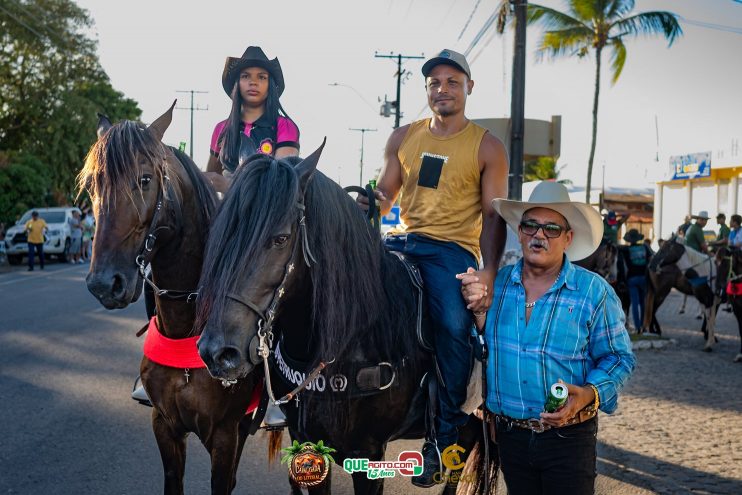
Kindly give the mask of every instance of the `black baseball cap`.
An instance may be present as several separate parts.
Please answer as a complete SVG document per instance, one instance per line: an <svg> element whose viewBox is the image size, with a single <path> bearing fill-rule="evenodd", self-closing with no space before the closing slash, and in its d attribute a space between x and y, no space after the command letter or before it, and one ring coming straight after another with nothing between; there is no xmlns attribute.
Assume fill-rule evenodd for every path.
<svg viewBox="0 0 742 495"><path fill-rule="evenodd" d="M426 78L434 67L441 64L444 64L452 66L463 72L471 79L471 72L467 61L464 55L455 51L448 49L444 49L424 63L422 67L422 73Z"/></svg>

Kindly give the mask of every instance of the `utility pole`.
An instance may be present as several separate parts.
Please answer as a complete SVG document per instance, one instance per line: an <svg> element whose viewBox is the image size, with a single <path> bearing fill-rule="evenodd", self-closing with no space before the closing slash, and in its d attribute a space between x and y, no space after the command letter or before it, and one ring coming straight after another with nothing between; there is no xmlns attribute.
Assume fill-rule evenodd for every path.
<svg viewBox="0 0 742 495"><path fill-rule="evenodd" d="M360 161L360 172L359 183L362 188L364 186L363 181L363 169L364 147L364 138L366 132L376 132L378 129L362 128L348 128L352 131L357 131L361 132L361 138Z"/></svg>
<svg viewBox="0 0 742 495"><path fill-rule="evenodd" d="M509 0L515 11L515 37L513 65L511 105L510 171L509 192L509 199L522 200L524 146L524 115L525 93L525 71L526 27L527 0Z"/></svg>
<svg viewBox="0 0 742 495"><path fill-rule="evenodd" d="M190 110L190 150L189 155L192 160L193 158L193 140L194 118L194 111L199 111L208 110L208 105L204 108L200 107L194 107L194 93L204 94L209 92L205 91L187 90L178 90L177 93L190 93L190 107L176 107L176 109Z"/></svg>
<svg viewBox="0 0 742 495"><path fill-rule="evenodd" d="M398 128L400 126L401 112L401 106L400 102L401 98L401 78L403 74L402 65L402 59L423 59L425 56L412 56L399 54L395 55L392 52L388 55L381 55L375 52L375 58L380 58L397 59L397 88L396 101L392 103L396 106L395 123L394 128Z"/></svg>

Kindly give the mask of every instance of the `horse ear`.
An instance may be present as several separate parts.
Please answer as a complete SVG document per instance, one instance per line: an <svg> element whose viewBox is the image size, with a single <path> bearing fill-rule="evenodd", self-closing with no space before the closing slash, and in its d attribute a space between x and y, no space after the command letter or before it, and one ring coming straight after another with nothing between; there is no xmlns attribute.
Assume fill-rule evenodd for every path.
<svg viewBox="0 0 742 495"><path fill-rule="evenodd" d="M99 119L97 126L97 135L99 139L111 128L113 124L111 122L108 117L100 113L97 113Z"/></svg>
<svg viewBox="0 0 742 495"><path fill-rule="evenodd" d="M315 171L321 154L326 143L326 137L325 137L320 147L310 155L295 166L295 168L300 179L300 186L303 192L305 190L309 180Z"/></svg>
<svg viewBox="0 0 742 495"><path fill-rule="evenodd" d="M170 108L153 122L148 128L153 131L156 137L161 141L163 137L165 132L171 123L172 119L173 110L177 102L177 98L172 104Z"/></svg>

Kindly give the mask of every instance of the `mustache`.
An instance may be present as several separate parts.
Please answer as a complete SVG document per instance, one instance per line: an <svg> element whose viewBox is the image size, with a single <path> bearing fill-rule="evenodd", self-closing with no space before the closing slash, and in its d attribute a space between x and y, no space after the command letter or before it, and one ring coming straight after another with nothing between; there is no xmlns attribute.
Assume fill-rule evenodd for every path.
<svg viewBox="0 0 742 495"><path fill-rule="evenodd" d="M529 241L528 246L530 248L536 247L540 247L548 251L549 250L549 246L548 242L544 239L538 239L534 238Z"/></svg>

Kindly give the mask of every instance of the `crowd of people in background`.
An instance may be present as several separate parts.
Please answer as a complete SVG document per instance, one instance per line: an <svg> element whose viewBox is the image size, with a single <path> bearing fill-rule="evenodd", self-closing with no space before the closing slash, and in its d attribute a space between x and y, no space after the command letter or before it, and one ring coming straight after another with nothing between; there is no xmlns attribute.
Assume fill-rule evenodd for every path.
<svg viewBox="0 0 742 495"><path fill-rule="evenodd" d="M635 228L629 229L623 237L624 244L619 244L618 239L621 228L628 219L628 215L620 215L613 211L603 210L604 242L609 242L618 247L616 280L612 281L617 290L628 290L630 301L630 316L637 333L646 333L647 330L642 328L645 300L647 291L647 273L650 260L655 253L652 247L652 242ZM689 247L705 254L712 254L724 245L733 248L742 248L742 216L738 214L731 215L729 226L725 214L720 212L716 216L718 230L714 240L707 240L706 227L711 217L703 210L694 215L687 215L675 233ZM664 241L658 238L658 245L661 249Z"/></svg>

